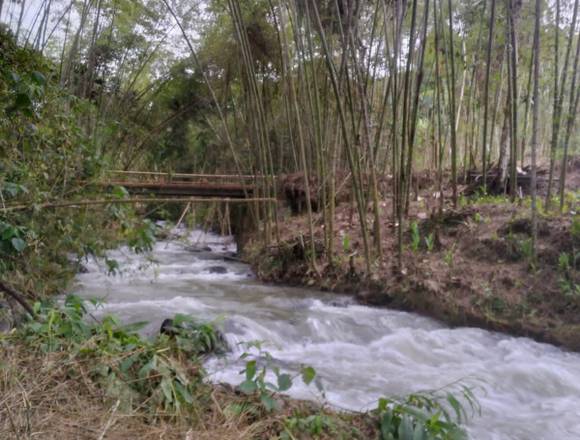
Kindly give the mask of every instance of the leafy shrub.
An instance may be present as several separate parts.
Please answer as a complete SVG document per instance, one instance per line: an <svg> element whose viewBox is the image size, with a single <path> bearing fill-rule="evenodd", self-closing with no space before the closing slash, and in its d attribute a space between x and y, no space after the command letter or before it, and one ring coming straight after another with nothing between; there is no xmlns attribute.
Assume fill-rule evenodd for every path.
<svg viewBox="0 0 580 440"><path fill-rule="evenodd" d="M318 389L322 392L322 386L320 381L316 380L316 372L312 367L304 366L299 374L292 376L287 373L282 373L271 356L267 351L263 350L261 342L246 343L247 349L254 348L258 349L258 355L247 361L244 369L240 373L245 375L245 380L239 385L239 389L248 396L256 396L263 407L268 411L272 411L278 408L278 403L275 398L276 393L281 393L289 390L292 386L296 378L300 377L305 384L309 385L314 381ZM267 381L267 375L269 372L273 373L276 379L276 384ZM247 359L253 356L247 351L241 355L241 359Z"/></svg>
<svg viewBox="0 0 580 440"><path fill-rule="evenodd" d="M463 405L450 391L443 395L437 393L413 394L403 399L385 398L380 399L376 410L379 420L381 440L413 440L417 439L432 440L454 440L467 439L467 433L459 426L469 417ZM462 387L460 391L464 399L471 407L473 411L479 411L479 406L470 389Z"/></svg>
<svg viewBox="0 0 580 440"><path fill-rule="evenodd" d="M171 320L170 330L178 348L184 352L199 355L210 353L216 353L221 354L227 351L228 348L227 343L222 335L212 324L198 322L192 317L188 315L178 314Z"/></svg>
<svg viewBox="0 0 580 440"><path fill-rule="evenodd" d="M293 438L292 433L301 432L316 437L320 436L326 433L337 435L337 418L324 414L313 414L304 417L296 416L287 418L285 422L285 431L281 436L282 440L289 440Z"/></svg>
<svg viewBox="0 0 580 440"><path fill-rule="evenodd" d="M67 352L71 359L77 359L90 366L89 377L111 397L119 400L128 408L144 404L152 414L175 415L192 410L204 388L204 373L199 354L207 352L207 342L202 338L193 341L173 340L163 335L152 341L144 340L137 332L145 323L123 325L110 315L98 321L91 317L85 303L76 296L68 296L61 308L48 304L35 304L36 319L27 321L15 335L32 349L45 353ZM206 324L200 332L210 334L210 327ZM82 374L71 370L71 374Z"/></svg>

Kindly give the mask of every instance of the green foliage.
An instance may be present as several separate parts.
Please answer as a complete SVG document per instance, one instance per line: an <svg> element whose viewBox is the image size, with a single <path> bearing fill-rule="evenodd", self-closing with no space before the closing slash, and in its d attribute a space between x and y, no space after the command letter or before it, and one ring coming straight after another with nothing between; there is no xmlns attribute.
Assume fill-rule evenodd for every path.
<svg viewBox="0 0 580 440"><path fill-rule="evenodd" d="M155 241L155 236L156 228L155 224L146 219L142 222L132 227L128 228L128 233L127 242L130 247L137 252L143 252L152 250L152 247Z"/></svg>
<svg viewBox="0 0 580 440"><path fill-rule="evenodd" d="M495 293L490 285L484 284L482 287L483 294L479 295L475 298L473 300L475 304L483 309L488 319L492 319L498 315L502 315L509 311L510 309L504 298L502 296Z"/></svg>
<svg viewBox="0 0 580 440"><path fill-rule="evenodd" d="M571 266L570 261L570 255L564 252L559 255L558 262L558 266L561 272L565 274L569 272Z"/></svg>
<svg viewBox="0 0 580 440"><path fill-rule="evenodd" d="M97 195L95 188L82 183L99 174L106 161L98 155L99 139L90 137L83 125L93 110L90 105L63 90L55 79L53 64L34 50L17 46L11 35L0 29L0 178L0 200L3 205L29 205L29 210L0 212L0 275L18 285L26 278L27 288L41 295L53 293L62 289L74 273L74 263L69 256L73 253L80 258L88 254L102 254L103 250L117 242L119 229L113 226L117 219L109 217L108 212L74 208L53 210L35 209L36 204L58 201L72 197L89 198ZM136 244L141 245L144 237L137 236Z"/></svg>
<svg viewBox="0 0 580 440"><path fill-rule="evenodd" d="M198 355L209 353L224 353L227 349L227 343L211 323L198 322L191 316L182 314L178 314L173 318L171 330L174 335L174 339L177 347L184 352L194 353Z"/></svg>
<svg viewBox="0 0 580 440"><path fill-rule="evenodd" d="M26 228L21 226L16 226L0 220L0 257L6 258L22 252L26 246Z"/></svg>
<svg viewBox="0 0 580 440"><path fill-rule="evenodd" d="M423 239L425 240L424 241L428 251L431 252L434 250L435 242L434 234L432 233L431 233Z"/></svg>
<svg viewBox="0 0 580 440"><path fill-rule="evenodd" d="M411 248L413 252L417 252L418 251L420 246L421 240L419 229L417 222L412 222L410 226L411 240Z"/></svg>
<svg viewBox="0 0 580 440"><path fill-rule="evenodd" d="M519 241L519 250L521 254L526 260L531 261L533 256L533 251L532 240L533 239L529 238L528 239L524 239Z"/></svg>
<svg viewBox="0 0 580 440"><path fill-rule="evenodd" d="M505 239L506 245L507 243L510 258L516 260L523 259L527 261L531 264L533 264L533 254L532 239L526 234L515 234L510 231Z"/></svg>
<svg viewBox="0 0 580 440"><path fill-rule="evenodd" d="M346 254L350 253L351 249L351 244L349 235L345 233L343 237L342 243L343 251Z"/></svg>
<svg viewBox="0 0 580 440"><path fill-rule="evenodd" d="M111 397L119 400L128 408L144 405L154 414L175 415L192 410L203 387L203 370L199 356L208 350L207 340L200 338L186 341L180 340L174 341L163 334L153 341L142 339L137 332L145 323L122 325L115 317L107 316L100 321L94 320L88 312L85 303L76 296L68 296L62 307L39 303L35 304L36 319L30 319L14 335L32 350L38 350L44 353L66 352L70 358L80 361L89 366L89 377ZM207 335L212 333L208 323L198 331ZM177 316L176 321L183 322L186 318ZM72 370L70 374L81 374Z"/></svg>
<svg viewBox="0 0 580 440"><path fill-rule="evenodd" d="M560 290L565 297L576 299L580 299L580 284L575 283L572 281L563 277L559 278L559 284Z"/></svg>
<svg viewBox="0 0 580 440"><path fill-rule="evenodd" d="M572 219L571 232L572 237L577 240L580 240L580 215L576 214Z"/></svg>
<svg viewBox="0 0 580 440"><path fill-rule="evenodd" d="M509 198L504 195L491 195L484 192L478 192L470 198L466 199L464 205L472 204L473 205L483 205L487 204L494 205L502 205L511 203Z"/></svg>
<svg viewBox="0 0 580 440"><path fill-rule="evenodd" d="M563 251L559 256L558 261L558 268L560 275L558 282L561 291L564 296L573 299L580 299L580 283L576 282L578 281L576 267L576 263L578 259L578 255L573 254L571 255Z"/></svg>
<svg viewBox="0 0 580 440"><path fill-rule="evenodd" d="M454 259L456 247L456 246L454 242L450 249L447 249L444 254L444 260L448 267L451 268L454 266Z"/></svg>
<svg viewBox="0 0 580 440"><path fill-rule="evenodd" d="M289 440L295 437L291 434L297 432L307 434L316 438L325 433L338 436L337 423L337 418L324 414L314 414L304 417L296 416L287 418L285 421L285 432L282 433L281 438L283 440Z"/></svg>
<svg viewBox="0 0 580 440"><path fill-rule="evenodd" d="M459 425L467 419L468 415L462 403L449 391L442 395L438 393L414 394L403 399L385 398L380 399L376 410L379 420L381 440L415 440L419 439L430 440L454 440L467 439L467 434ZM478 404L469 388L461 387L462 397L469 405L473 411L479 410Z"/></svg>
<svg viewBox="0 0 580 440"><path fill-rule="evenodd" d="M269 352L263 350L261 342L253 342L245 345L248 350L254 348L258 350L258 356L253 356L247 351L241 355L241 359L252 358L247 361L244 369L239 373L245 375L245 380L239 385L239 389L244 393L248 395L257 397L260 403L265 410L269 412L278 409L278 403L275 397L277 393L282 393L287 391L292 387L295 380L300 377L305 384L310 385L313 381L320 392L323 392L322 385L316 376L316 371L311 367L307 366L303 366L301 372L293 376L287 373L282 373L279 367L275 363ZM273 374L276 379L276 383L269 382L267 378L268 373Z"/></svg>

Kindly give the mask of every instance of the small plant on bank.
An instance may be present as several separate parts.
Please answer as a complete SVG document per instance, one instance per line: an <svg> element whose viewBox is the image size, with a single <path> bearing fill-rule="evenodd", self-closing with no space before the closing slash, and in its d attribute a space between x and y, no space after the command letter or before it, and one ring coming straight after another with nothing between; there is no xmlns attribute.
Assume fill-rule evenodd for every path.
<svg viewBox="0 0 580 440"><path fill-rule="evenodd" d="M580 240L580 215L577 214L573 217L572 221L571 230L571 234L573 239Z"/></svg>
<svg viewBox="0 0 580 440"><path fill-rule="evenodd" d="M346 255L347 254L351 252L351 244L349 235L345 233L343 237L342 242L343 251Z"/></svg>
<svg viewBox="0 0 580 440"><path fill-rule="evenodd" d="M412 222L410 226L411 240L411 248L413 252L417 252L419 250L420 242L421 244L421 239L419 229L417 222Z"/></svg>
<svg viewBox="0 0 580 440"><path fill-rule="evenodd" d="M448 267L451 268L454 266L454 256L456 247L455 243L453 243L450 249L446 250L444 256L444 260Z"/></svg>
<svg viewBox="0 0 580 440"><path fill-rule="evenodd" d="M533 251L532 240L533 239L529 238L528 239L524 239L519 241L518 244L520 254L528 261L532 262L533 256Z"/></svg>
<svg viewBox="0 0 580 440"><path fill-rule="evenodd" d="M433 233L431 233L426 237L425 237L424 241L428 251L431 252L434 250L435 242L435 238Z"/></svg>
<svg viewBox="0 0 580 440"><path fill-rule="evenodd" d="M316 438L326 434L338 436L340 435L337 428L337 419L331 416L324 414L315 414L303 417L299 416L290 417L285 421L284 432L280 435L281 440L289 440L297 438L292 434L299 433L305 433Z"/></svg>
<svg viewBox="0 0 580 440"><path fill-rule="evenodd" d="M572 257L567 253L564 252L559 255L558 264L558 269L560 273L559 282L560 290L564 296L572 298L580 298L580 285L575 282L573 271L574 271L576 260L576 256Z"/></svg>
<svg viewBox="0 0 580 440"><path fill-rule="evenodd" d="M267 351L263 350L261 342L257 341L245 344L248 350L254 348L258 350L258 355L246 362L246 367L239 373L245 375L245 380L239 385L239 389L248 396L257 396L260 403L267 412L278 409L278 403L275 398L277 393L282 393L287 391L292 387L295 380L300 377L305 384L309 385L314 381L319 391L324 392L321 383L316 377L316 372L312 367L306 366L302 367L301 372L292 376L287 373L282 373L278 366L276 366L273 358ZM268 373L273 374L276 379L276 383L268 382L267 377ZM253 356L247 351L241 355L241 359L247 359Z"/></svg>
<svg viewBox="0 0 580 440"><path fill-rule="evenodd" d="M391 398L380 398L376 412L379 418L380 440L412 440L416 439L433 440L453 440L468 439L467 433L459 426L469 417L464 405L458 400L453 393L449 392L442 395L437 392L413 394L403 399ZM474 413L480 411L479 405L472 391L466 387L461 387L460 393L462 398L471 408Z"/></svg>

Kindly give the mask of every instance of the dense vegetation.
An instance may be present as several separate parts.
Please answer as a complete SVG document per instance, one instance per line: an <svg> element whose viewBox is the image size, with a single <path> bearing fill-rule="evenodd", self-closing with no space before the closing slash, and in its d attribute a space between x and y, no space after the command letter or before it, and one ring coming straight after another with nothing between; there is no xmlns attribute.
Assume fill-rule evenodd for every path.
<svg viewBox="0 0 580 440"><path fill-rule="evenodd" d="M368 418L306 408L290 409L256 427L257 420L275 406L277 393L287 389L290 378L277 370L278 383L270 389L250 359L242 386L254 407L232 390L217 392L204 382L199 346L184 348L164 337L149 343L111 319L95 325L85 324L85 306L73 300L59 310L43 302L47 296L63 292L84 258L125 242L138 251L149 250L156 231L152 218L178 218L181 207L129 203L125 188L101 186L115 169L256 176L257 196L285 198L296 217L280 204L250 204L256 232L249 254L262 277L335 289L370 283L383 296L362 298L367 302L414 308L457 323L469 322L528 335L578 349L580 297L578 188L580 165L578 118L580 45L579 0L425 0L211 0L203 1L161 0L0 0L0 289L36 306L21 328L2 342L7 370L0 389L16 400L15 384L26 380L31 387L38 378L22 377L40 358L49 366L77 365L42 383L51 391L57 382L84 384L87 401L96 409L115 401L138 413L142 423L164 423L185 408L186 424L227 423L226 435L315 436L352 438L353 434L388 438L456 438L462 435L445 409L453 408L464 417L452 395L443 407L430 397L412 396L403 402L385 399ZM27 420L8 418L7 429L18 437ZM95 360L106 367L96 372L84 368ZM196 211L209 218L217 209ZM238 409L226 415L224 404ZM186 376L181 369L196 369Z"/></svg>
<svg viewBox="0 0 580 440"><path fill-rule="evenodd" d="M488 191L509 193L513 197L536 190L533 180L539 164L547 168L541 209L575 209L566 202L566 163L575 163L577 132L578 3L574 1L538 2L505 1L360 2L261 1L164 2L62 2L50 0L26 9L25 2L4 2L2 16L20 44L50 55L52 62L40 62L26 56L26 74L13 77L6 66L4 89L15 100L6 106L5 124L17 116L20 130L9 133L7 146L12 146L17 134L40 147L46 141L62 148L47 152L43 160L60 170L58 185L51 184L53 199L70 196L62 186L87 180L110 168L275 175L300 172L307 213L320 209L325 227L324 256L331 264L336 252L334 228L336 200L346 182L362 236L361 254L368 272L383 252L381 225L389 218L398 225L398 251L401 255L411 191L422 183L421 170L427 170L438 194L432 205L458 204L459 184L473 180ZM266 241L275 236L277 212L269 206L255 207L254 215L261 223ZM275 195L283 184L272 177L260 180L263 194ZM57 124L38 113L50 107ZM311 253L315 253L314 228L310 227ZM13 59L7 46L7 61Z"/></svg>

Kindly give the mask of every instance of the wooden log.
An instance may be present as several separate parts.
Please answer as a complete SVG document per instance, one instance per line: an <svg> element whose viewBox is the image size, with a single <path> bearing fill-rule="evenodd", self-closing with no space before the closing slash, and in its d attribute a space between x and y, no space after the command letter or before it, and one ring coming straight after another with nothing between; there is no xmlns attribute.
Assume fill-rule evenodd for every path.
<svg viewBox="0 0 580 440"><path fill-rule="evenodd" d="M33 308L30 306L24 296L11 287L4 283L5 282L0 281L0 290L6 293L23 307L30 315L34 317L35 315Z"/></svg>
<svg viewBox="0 0 580 440"><path fill-rule="evenodd" d="M277 199L273 198L218 198L184 197L172 197L170 198L141 198L85 200L47 203L33 204L10 205L0 209L3 212L7 212L30 209L36 209L78 207L94 206L110 204L157 203L220 203L224 202L231 203L278 203Z"/></svg>

